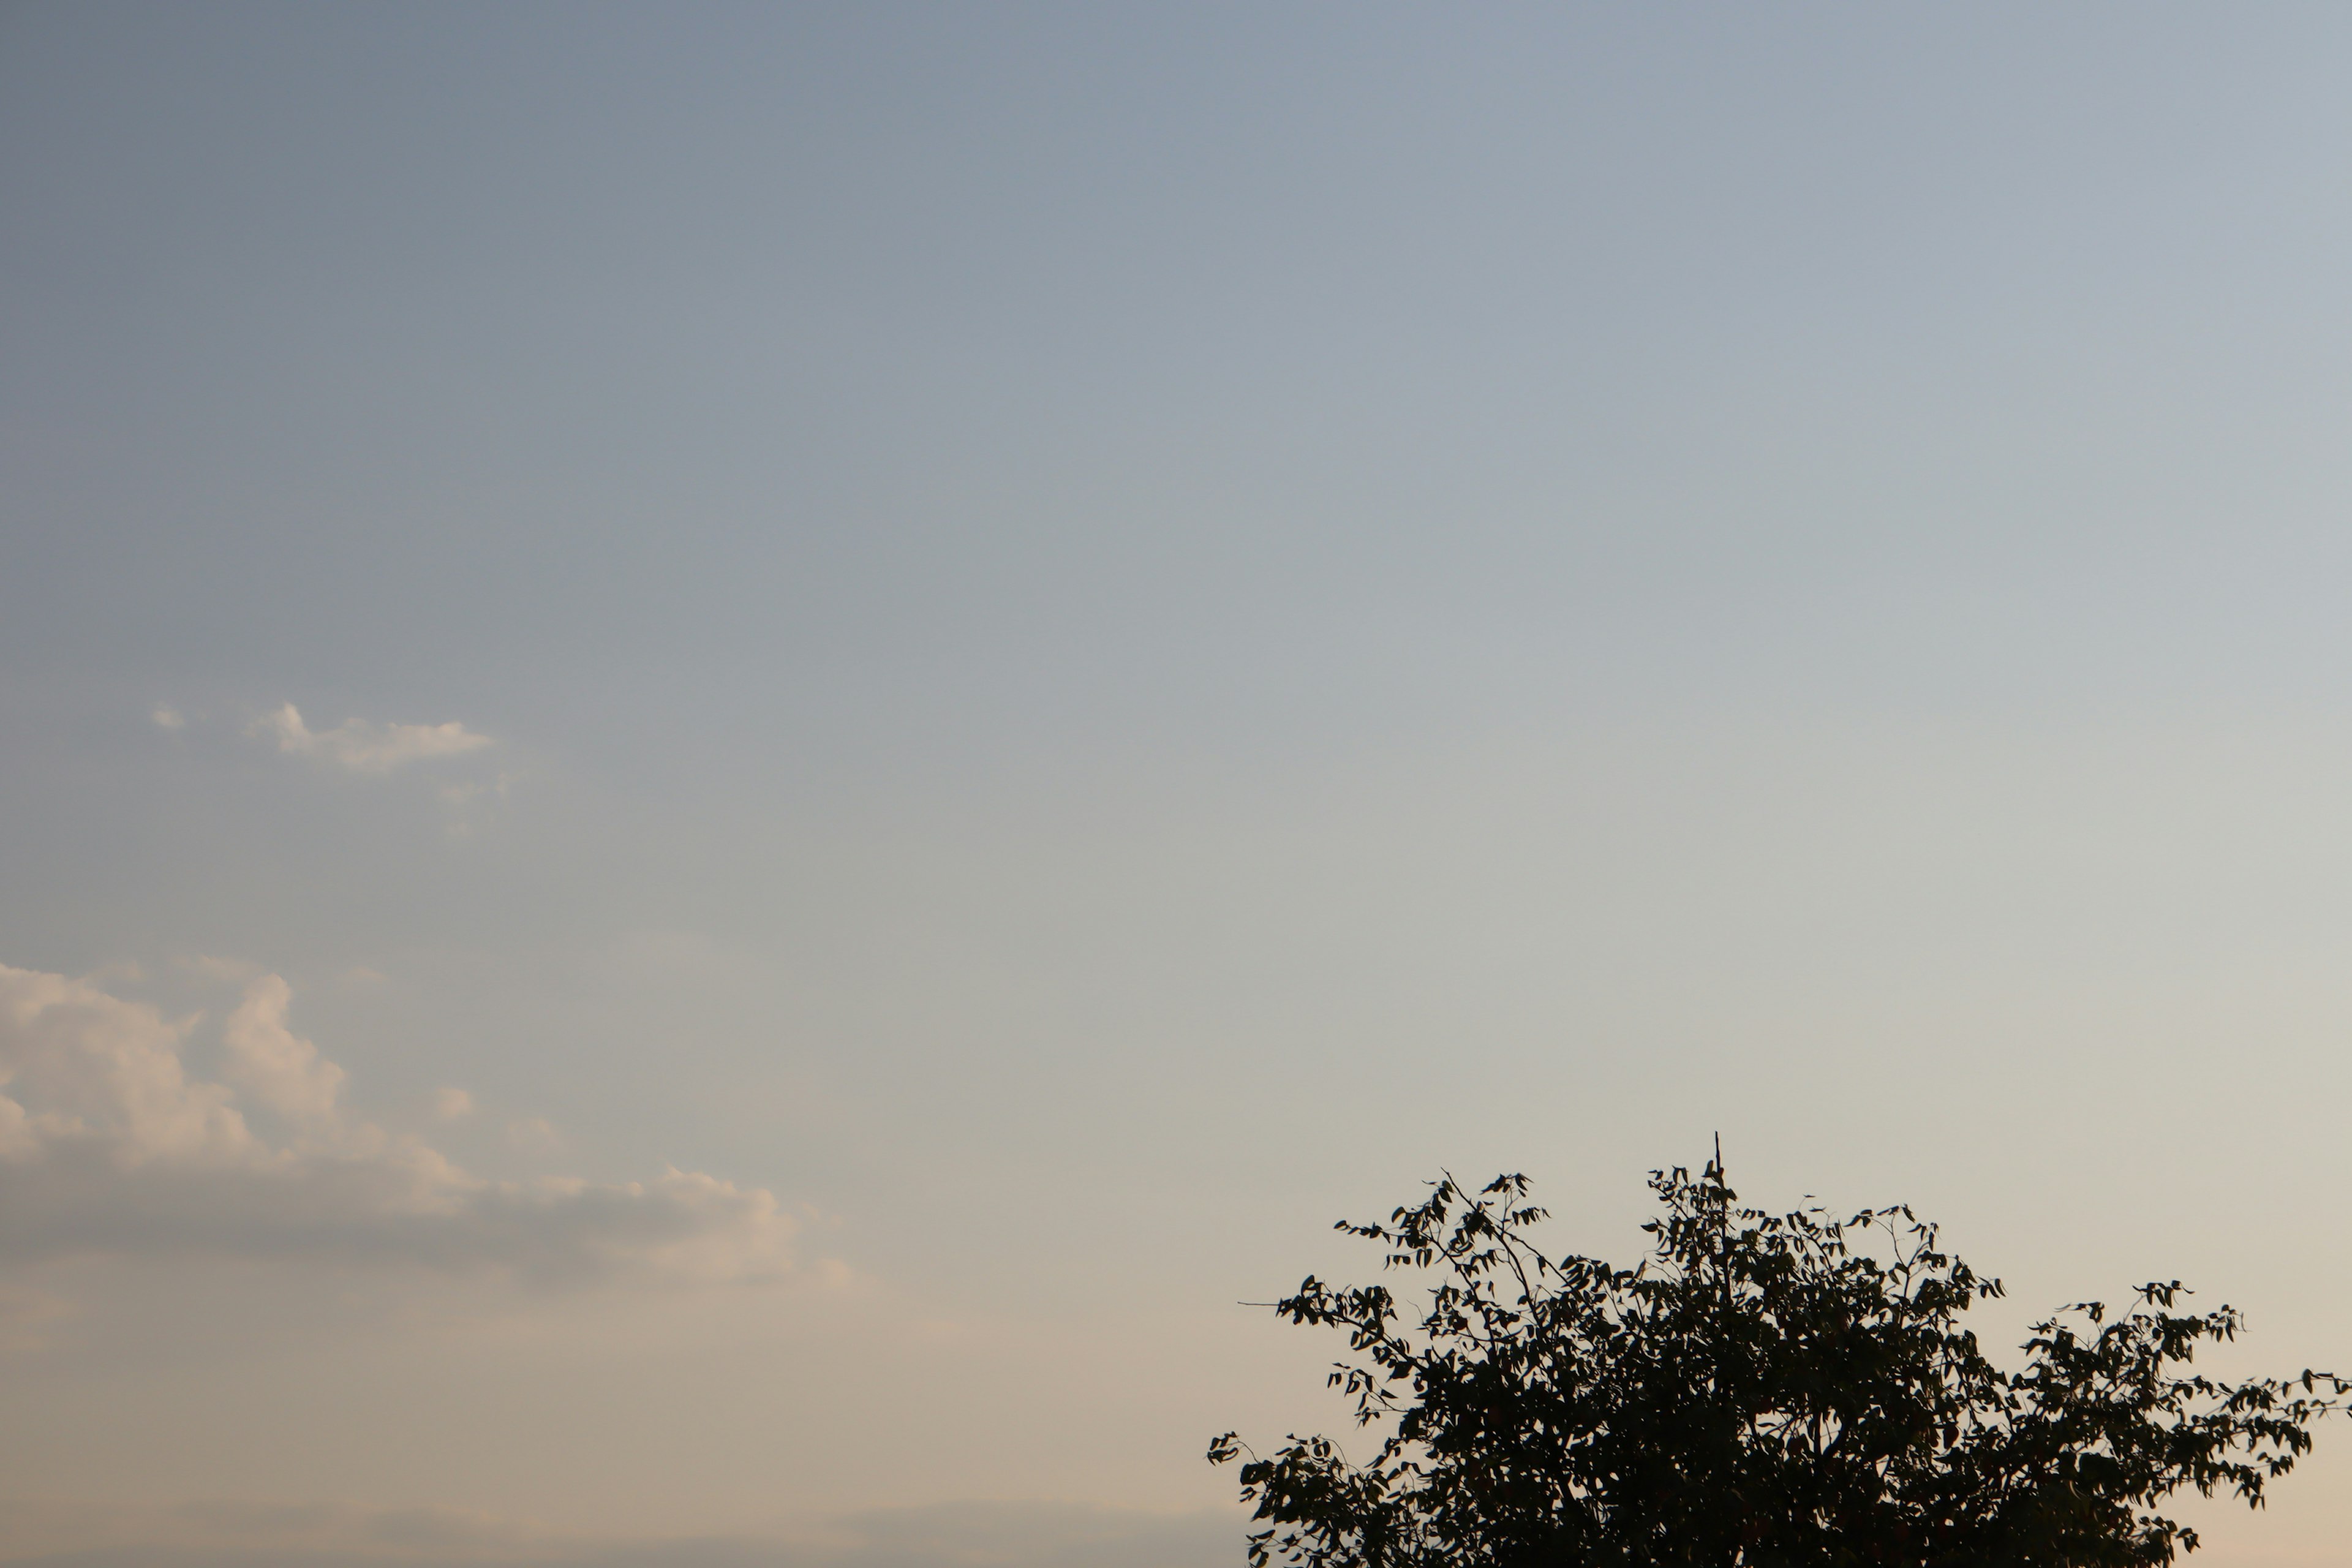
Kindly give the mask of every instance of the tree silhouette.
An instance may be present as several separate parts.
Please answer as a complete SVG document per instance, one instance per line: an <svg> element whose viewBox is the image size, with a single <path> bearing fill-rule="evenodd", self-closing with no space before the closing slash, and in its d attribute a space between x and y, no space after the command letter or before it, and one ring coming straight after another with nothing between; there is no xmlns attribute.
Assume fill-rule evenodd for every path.
<svg viewBox="0 0 2352 1568"><path fill-rule="evenodd" d="M1471 1195L1448 1176L1387 1223L1339 1226L1385 1248L1384 1267L1434 1274L1425 1313L1409 1321L1387 1286L1336 1288L1311 1277L1274 1310L1293 1322L1343 1330L1352 1353L1329 1377L1381 1439L1370 1462L1355 1465L1327 1437L1293 1438L1262 1459L1228 1433L1210 1446L1213 1463L1241 1459L1241 1491L1262 1526L1249 1539L1253 1568L1580 1568L1583 1565L2047 1565L2080 1568L2168 1563L2198 1538L2153 1507L2181 1489L2235 1494L2252 1507L2311 1446L2310 1426L2341 1404L2347 1384L2327 1373L2227 1384L2186 1371L2200 1342L2232 1340L2242 1323L2234 1310L2179 1313L2179 1282L2143 1285L2133 1308L2112 1321L2099 1303L2075 1303L2033 1327L2021 1371L2003 1371L1983 1356L1959 1314L2002 1288L1937 1248L1936 1227L1898 1205L1837 1219L1817 1207L1780 1215L1737 1206L1717 1153L1696 1180L1680 1168L1650 1175L1664 1214L1646 1226L1653 1254L1631 1270L1582 1256L1549 1261L1526 1237L1542 1218L1524 1175L1503 1175Z"/></svg>

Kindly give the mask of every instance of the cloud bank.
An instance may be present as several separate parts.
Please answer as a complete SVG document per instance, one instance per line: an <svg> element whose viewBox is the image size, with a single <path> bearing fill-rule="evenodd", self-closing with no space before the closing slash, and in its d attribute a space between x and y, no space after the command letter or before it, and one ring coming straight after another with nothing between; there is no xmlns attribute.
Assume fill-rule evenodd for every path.
<svg viewBox="0 0 2352 1568"><path fill-rule="evenodd" d="M290 701L253 725L253 733L274 735L280 752L305 756L357 773L383 773L412 763L462 754L492 745L492 739L454 721L436 725L379 724L351 718L331 731L311 731Z"/></svg>
<svg viewBox="0 0 2352 1568"><path fill-rule="evenodd" d="M449 1568L529 1563L555 1568L1225 1568L1240 1560L1244 1526L1237 1514L1211 1511L1165 1513L1067 1503L996 1502L877 1510L837 1518L797 1537L783 1539L598 1540L456 1510L205 1504L147 1510L97 1510L0 1502L0 1533L25 1543L14 1552L0 1544L0 1563L63 1568L355 1568L362 1564L408 1563Z"/></svg>
<svg viewBox="0 0 2352 1568"><path fill-rule="evenodd" d="M310 1258L422 1265L443 1269L505 1268L551 1282L638 1272L714 1280L777 1279L792 1271L793 1220L771 1192L674 1168L649 1181L612 1184L566 1179L497 1183L470 1174L425 1141L349 1118L340 1101L347 1074L287 1026L291 990L274 973L253 978L220 1031L226 1082L205 1082L187 1072L182 1048L196 1020L166 1021L153 1006L113 995L95 982L0 965L0 1258L25 1260L89 1254ZM248 1110L276 1124L274 1137L255 1130Z"/></svg>

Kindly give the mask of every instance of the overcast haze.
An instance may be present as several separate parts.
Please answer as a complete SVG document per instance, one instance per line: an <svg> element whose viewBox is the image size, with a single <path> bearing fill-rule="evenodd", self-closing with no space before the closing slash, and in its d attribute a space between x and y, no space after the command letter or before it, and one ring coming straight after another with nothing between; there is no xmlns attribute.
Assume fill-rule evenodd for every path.
<svg viewBox="0 0 2352 1568"><path fill-rule="evenodd" d="M2011 1291L1989 1343L2038 1309L2175 1276L2250 1313L2233 1371L2352 1366L2344 1128L2352 997L2352 16L2338 7L16 6L0 11L0 1560L102 1565L395 1562L1191 1568L1239 1562L1241 1519L1206 1440L1342 1426L1318 1341L1238 1304L1363 1266L1327 1228L1412 1197L1439 1169L1534 1175L1557 1251L1636 1252L1644 1171L1725 1146L1742 1194L1769 1205L1911 1201ZM2336 1421L2263 1517L2192 1506L2212 1565L2352 1561L2352 1429Z"/></svg>

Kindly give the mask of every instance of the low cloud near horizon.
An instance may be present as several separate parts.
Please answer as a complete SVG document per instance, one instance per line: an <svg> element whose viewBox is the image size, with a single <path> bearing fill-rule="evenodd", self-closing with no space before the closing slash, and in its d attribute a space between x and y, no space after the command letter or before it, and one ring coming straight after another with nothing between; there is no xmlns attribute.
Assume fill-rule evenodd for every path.
<svg viewBox="0 0 2352 1568"><path fill-rule="evenodd" d="M487 1180L465 1170L415 1133L394 1133L348 1114L341 1101L347 1073L288 1026L292 990L275 973L252 977L219 1030L223 1082L191 1077L182 1049L199 1019L167 1020L153 1005L112 994L100 982L0 965L0 1253L17 1264L74 1256L282 1258L512 1271L535 1280L577 1282L626 1272L715 1281L778 1279L794 1271L794 1220L772 1192L674 1167L650 1180L607 1184L554 1176L528 1182Z"/></svg>
<svg viewBox="0 0 2352 1568"><path fill-rule="evenodd" d="M455 1510L211 1503L135 1510L0 1504L0 1521L15 1546L0 1546L0 1563L43 1568L225 1568L233 1563L287 1568L357 1568L362 1564L429 1564L436 1568L488 1568L493 1564L542 1564L549 1568L1220 1568L1239 1559L1244 1529L1236 1515L1220 1510L1166 1512L1062 1502L995 1501L871 1510L833 1518L786 1536L599 1541L535 1525Z"/></svg>

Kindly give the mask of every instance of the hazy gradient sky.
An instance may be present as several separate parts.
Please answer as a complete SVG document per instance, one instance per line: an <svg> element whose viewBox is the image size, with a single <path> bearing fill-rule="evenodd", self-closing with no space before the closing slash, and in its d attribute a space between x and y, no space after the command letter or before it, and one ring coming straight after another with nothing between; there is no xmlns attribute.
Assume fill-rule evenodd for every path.
<svg viewBox="0 0 2352 1568"><path fill-rule="evenodd" d="M1318 1372L1335 1348L1237 1305L1356 1261L1326 1227L1411 1197L1437 1169L1535 1175L1560 1251L1635 1252L1643 1170L1727 1144L1736 1184L1762 1203L1913 1201L2014 1295L1996 1342L2034 1309L2177 1275L2251 1313L2246 1370L2352 1365L2346 1123L2352 958L2352 15L2340 7L38 6L0 12L0 1559L130 1564L565 1562L1200 1568L1239 1561L1230 1478L1200 1460L1208 1437L1342 1425ZM2215 1514L2206 1563L2352 1563L2352 1427L2339 1423L2262 1520Z"/></svg>

